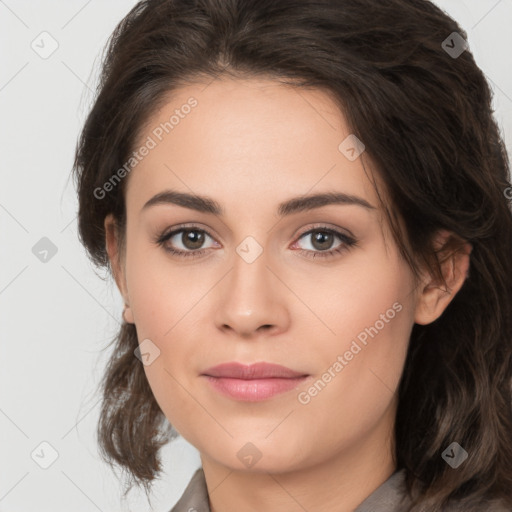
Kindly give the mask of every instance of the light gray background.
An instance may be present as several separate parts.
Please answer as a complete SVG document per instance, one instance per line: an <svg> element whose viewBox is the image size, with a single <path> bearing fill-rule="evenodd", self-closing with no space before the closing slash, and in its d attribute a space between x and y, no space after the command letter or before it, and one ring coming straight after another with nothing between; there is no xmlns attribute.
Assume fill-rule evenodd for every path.
<svg viewBox="0 0 512 512"><path fill-rule="evenodd" d="M99 396L93 394L109 353L100 352L117 330L123 304L112 280L103 281L89 262L77 238L75 194L70 174L77 137L92 101L103 46L115 26L136 1L64 0L0 0L0 142L1 146L0 175L0 344L0 512L51 512L140 511L151 510L143 494L134 490L125 504L120 502L121 488L108 466L101 462L97 453L95 433L99 410ZM468 33L469 46L494 89L494 107L510 153L512 149L512 73L510 55L512 48L512 0L437 0L437 4L455 18ZM200 461L197 451L181 438L164 448L165 476L155 485L152 510L167 512L178 499ZM58 252L46 262L41 262L31 250L42 237L50 238ZM51 450L39 444L46 440L59 454L53 465L43 470L39 464L50 461ZM50 50L54 38L59 47L45 59L31 48L32 43L41 53ZM46 30L52 38L40 34Z"/></svg>

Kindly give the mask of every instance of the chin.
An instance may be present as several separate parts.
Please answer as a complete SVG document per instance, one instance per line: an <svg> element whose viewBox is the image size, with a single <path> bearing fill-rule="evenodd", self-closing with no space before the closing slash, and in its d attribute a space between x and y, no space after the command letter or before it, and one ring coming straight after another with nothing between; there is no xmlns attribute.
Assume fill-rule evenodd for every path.
<svg viewBox="0 0 512 512"><path fill-rule="evenodd" d="M305 454L303 442L294 444L294 446L283 446L280 438L272 441L263 437L261 439L248 433L241 438L237 437L224 444L217 444L215 451L210 449L203 452L199 446L199 451L206 454L210 458L234 471L257 473L284 473L296 470L303 466L314 465L311 460L309 465L304 459Z"/></svg>

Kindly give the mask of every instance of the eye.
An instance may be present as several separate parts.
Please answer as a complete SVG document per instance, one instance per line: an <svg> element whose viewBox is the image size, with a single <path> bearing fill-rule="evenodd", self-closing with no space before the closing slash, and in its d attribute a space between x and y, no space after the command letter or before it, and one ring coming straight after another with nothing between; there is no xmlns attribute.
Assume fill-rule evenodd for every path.
<svg viewBox="0 0 512 512"><path fill-rule="evenodd" d="M203 246L207 238L213 239L205 230L194 227L180 227L169 232L165 232L156 239L156 243L164 248L167 252L180 257L197 257L208 251L205 249L198 250Z"/></svg>
<svg viewBox="0 0 512 512"><path fill-rule="evenodd" d="M332 228L329 228L325 226L318 226L302 234L299 238L299 240L309 237L311 241L310 245L313 249L301 249L301 253L310 258L324 258L337 255L357 245L357 242L354 238ZM338 245L332 248L334 241L337 237L340 242ZM297 241L294 245L298 243Z"/></svg>

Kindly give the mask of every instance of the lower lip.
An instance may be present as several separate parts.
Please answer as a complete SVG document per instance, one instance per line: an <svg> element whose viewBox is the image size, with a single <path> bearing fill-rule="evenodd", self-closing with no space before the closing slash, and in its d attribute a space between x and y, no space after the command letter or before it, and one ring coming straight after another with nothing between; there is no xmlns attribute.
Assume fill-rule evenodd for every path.
<svg viewBox="0 0 512 512"><path fill-rule="evenodd" d="M246 380L244 379L213 377L205 375L205 376L214 389L225 395L237 400L248 401L261 401L267 399L295 388L307 379L307 376L295 378L267 378Z"/></svg>

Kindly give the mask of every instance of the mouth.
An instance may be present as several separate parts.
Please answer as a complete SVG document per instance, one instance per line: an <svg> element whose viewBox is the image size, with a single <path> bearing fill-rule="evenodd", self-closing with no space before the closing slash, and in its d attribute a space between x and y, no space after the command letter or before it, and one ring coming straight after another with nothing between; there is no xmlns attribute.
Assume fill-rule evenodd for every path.
<svg viewBox="0 0 512 512"><path fill-rule="evenodd" d="M295 371L283 366L264 362L256 363L248 366L235 362L219 364L206 370L201 374L216 391L235 400L246 401L262 401L295 388L308 378L309 374Z"/></svg>

